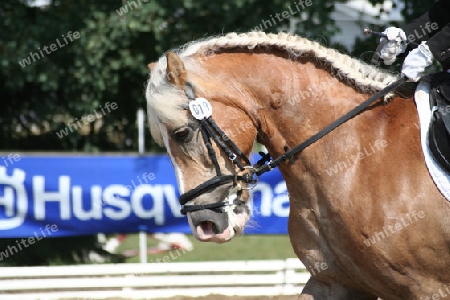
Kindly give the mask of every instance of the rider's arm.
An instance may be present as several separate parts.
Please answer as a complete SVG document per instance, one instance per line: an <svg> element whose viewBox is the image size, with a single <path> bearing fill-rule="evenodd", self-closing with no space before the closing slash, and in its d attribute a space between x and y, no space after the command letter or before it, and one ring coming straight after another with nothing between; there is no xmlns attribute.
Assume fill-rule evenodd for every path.
<svg viewBox="0 0 450 300"><path fill-rule="evenodd" d="M449 23L433 36L427 42L431 52L432 52L434 57L441 63L444 70L450 69L450 23ZM450 10L449 13L450 15Z"/></svg>
<svg viewBox="0 0 450 300"><path fill-rule="evenodd" d="M428 41L427 43L434 57L443 65L444 69L450 69L450 0L439 0L430 10L430 11L424 14L410 23L402 27L406 35L408 42L407 54L409 50L416 48L422 41Z"/></svg>

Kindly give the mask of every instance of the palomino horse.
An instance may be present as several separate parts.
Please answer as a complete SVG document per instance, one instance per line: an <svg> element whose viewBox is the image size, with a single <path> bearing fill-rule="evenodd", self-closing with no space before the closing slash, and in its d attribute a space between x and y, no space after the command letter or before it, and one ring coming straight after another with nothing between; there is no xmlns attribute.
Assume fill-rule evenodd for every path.
<svg viewBox="0 0 450 300"><path fill-rule="evenodd" d="M242 232L250 214L246 202L250 198L246 186L252 181L254 171L246 160L255 139L264 144L273 158L277 158L320 130L376 92L396 79L390 74L306 39L281 33L277 35L254 32L246 34L230 34L191 43L161 58L153 68L146 92L150 127L154 139L165 146L174 166L181 195L180 200L194 235L200 241L226 242ZM288 188L290 199L289 236L296 254L312 274L298 299L428 299L450 295L450 203L442 197L430 177L424 162L420 141L417 113L413 99L404 99L392 95L389 103L381 100L279 166ZM237 127L246 123L245 132ZM212 106L212 119L208 117Z"/></svg>

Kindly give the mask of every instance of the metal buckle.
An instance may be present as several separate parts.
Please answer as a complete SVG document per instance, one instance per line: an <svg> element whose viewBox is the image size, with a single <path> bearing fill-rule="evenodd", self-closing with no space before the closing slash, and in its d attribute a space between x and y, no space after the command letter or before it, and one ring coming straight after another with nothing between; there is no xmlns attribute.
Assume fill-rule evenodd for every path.
<svg viewBox="0 0 450 300"><path fill-rule="evenodd" d="M235 183L237 184L239 184L239 190L251 190L256 187L256 186L259 182L259 180L260 176L256 175L257 174L253 171L255 170L253 166L244 166L244 169L249 169L251 174L253 177L256 176L256 179L254 179L250 182L247 181L246 183L250 184L249 185L248 187L243 187L238 183L237 183L237 179L238 173L235 174Z"/></svg>
<svg viewBox="0 0 450 300"><path fill-rule="evenodd" d="M229 155L229 159L232 161L235 161L237 157L238 156L234 153L232 153Z"/></svg>

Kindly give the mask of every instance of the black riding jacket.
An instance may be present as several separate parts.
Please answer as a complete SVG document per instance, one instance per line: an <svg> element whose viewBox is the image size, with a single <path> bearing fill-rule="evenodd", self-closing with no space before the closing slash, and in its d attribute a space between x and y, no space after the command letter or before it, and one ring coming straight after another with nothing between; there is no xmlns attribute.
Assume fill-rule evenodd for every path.
<svg viewBox="0 0 450 300"><path fill-rule="evenodd" d="M426 41L433 55L442 65L445 71L446 70L450 69L450 0L438 0L429 11L420 17L414 20L410 23L402 27L405 32L409 42L408 47L408 51L418 46L422 41Z"/></svg>

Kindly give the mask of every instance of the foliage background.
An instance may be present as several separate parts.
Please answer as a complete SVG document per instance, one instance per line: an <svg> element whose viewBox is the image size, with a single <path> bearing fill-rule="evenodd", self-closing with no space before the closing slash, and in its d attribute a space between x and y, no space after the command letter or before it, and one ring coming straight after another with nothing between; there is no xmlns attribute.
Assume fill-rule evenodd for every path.
<svg viewBox="0 0 450 300"><path fill-rule="evenodd" d="M285 11L295 1L281 0L158 0L106 0L100 1L78 0L54 0L45 6L33 6L34 0L1 0L0 19L2 26L0 33L0 114L0 151L39 151L120 152L137 150L136 112L138 108L145 108L144 87L148 75L147 64L156 60L167 50L195 39L231 31L247 32L275 13ZM91 236L80 240L72 239L50 239L11 259L8 263L21 265L40 264L49 264L60 261L78 263L86 251L97 248ZM337 30L329 15L337 1L312 0L312 5L302 10L303 21L297 24L296 33L313 39L328 40ZM61 139L55 134L71 123L104 106L108 102L116 102L119 108ZM80 33L80 38L24 67L18 63L40 48L54 43L70 31ZM431 6L431 2L415 0L403 0L405 7L402 13L407 21L422 14ZM376 48L376 39L370 37L359 41L352 55L356 56ZM146 130L146 150L151 151L162 151L151 139ZM267 32L277 32L280 27L289 27L289 19L269 28ZM8 245L15 245L14 240L0 239L0 251ZM119 15L120 7L128 7L128 12ZM375 4L382 0L370 0Z"/></svg>
<svg viewBox="0 0 450 300"><path fill-rule="evenodd" d="M3 0L0 9L0 15L3 29L0 33L0 96L2 107L0 113L1 135L0 150L79 151L88 152L111 151L136 151L136 110L140 107L145 108L144 85L148 75L147 64L155 60L167 50L198 38L230 31L246 32L276 13L286 10L295 1L277 0L272 1L258 0L170 0L166 1L144 0L125 1L115 0L92 1L82 0L53 0L46 6L30 6L33 2L22 0ZM336 1L312 0L312 5L306 6L302 13L307 21L297 23L297 33L312 38L328 39L337 31L329 15ZM60 140L55 133L81 117L104 105L108 101L117 103L118 109ZM80 33L81 37L23 68L17 63L44 46L54 43L70 31ZM404 16L409 20L425 11L431 4L415 0L405 0ZM375 49L376 43L372 37L358 44L353 55L357 56L365 51ZM281 27L289 26L289 20L284 20L266 31L276 32ZM147 150L160 151L147 134ZM128 7L128 13L118 14L121 7ZM381 0L371 0L375 4Z"/></svg>

